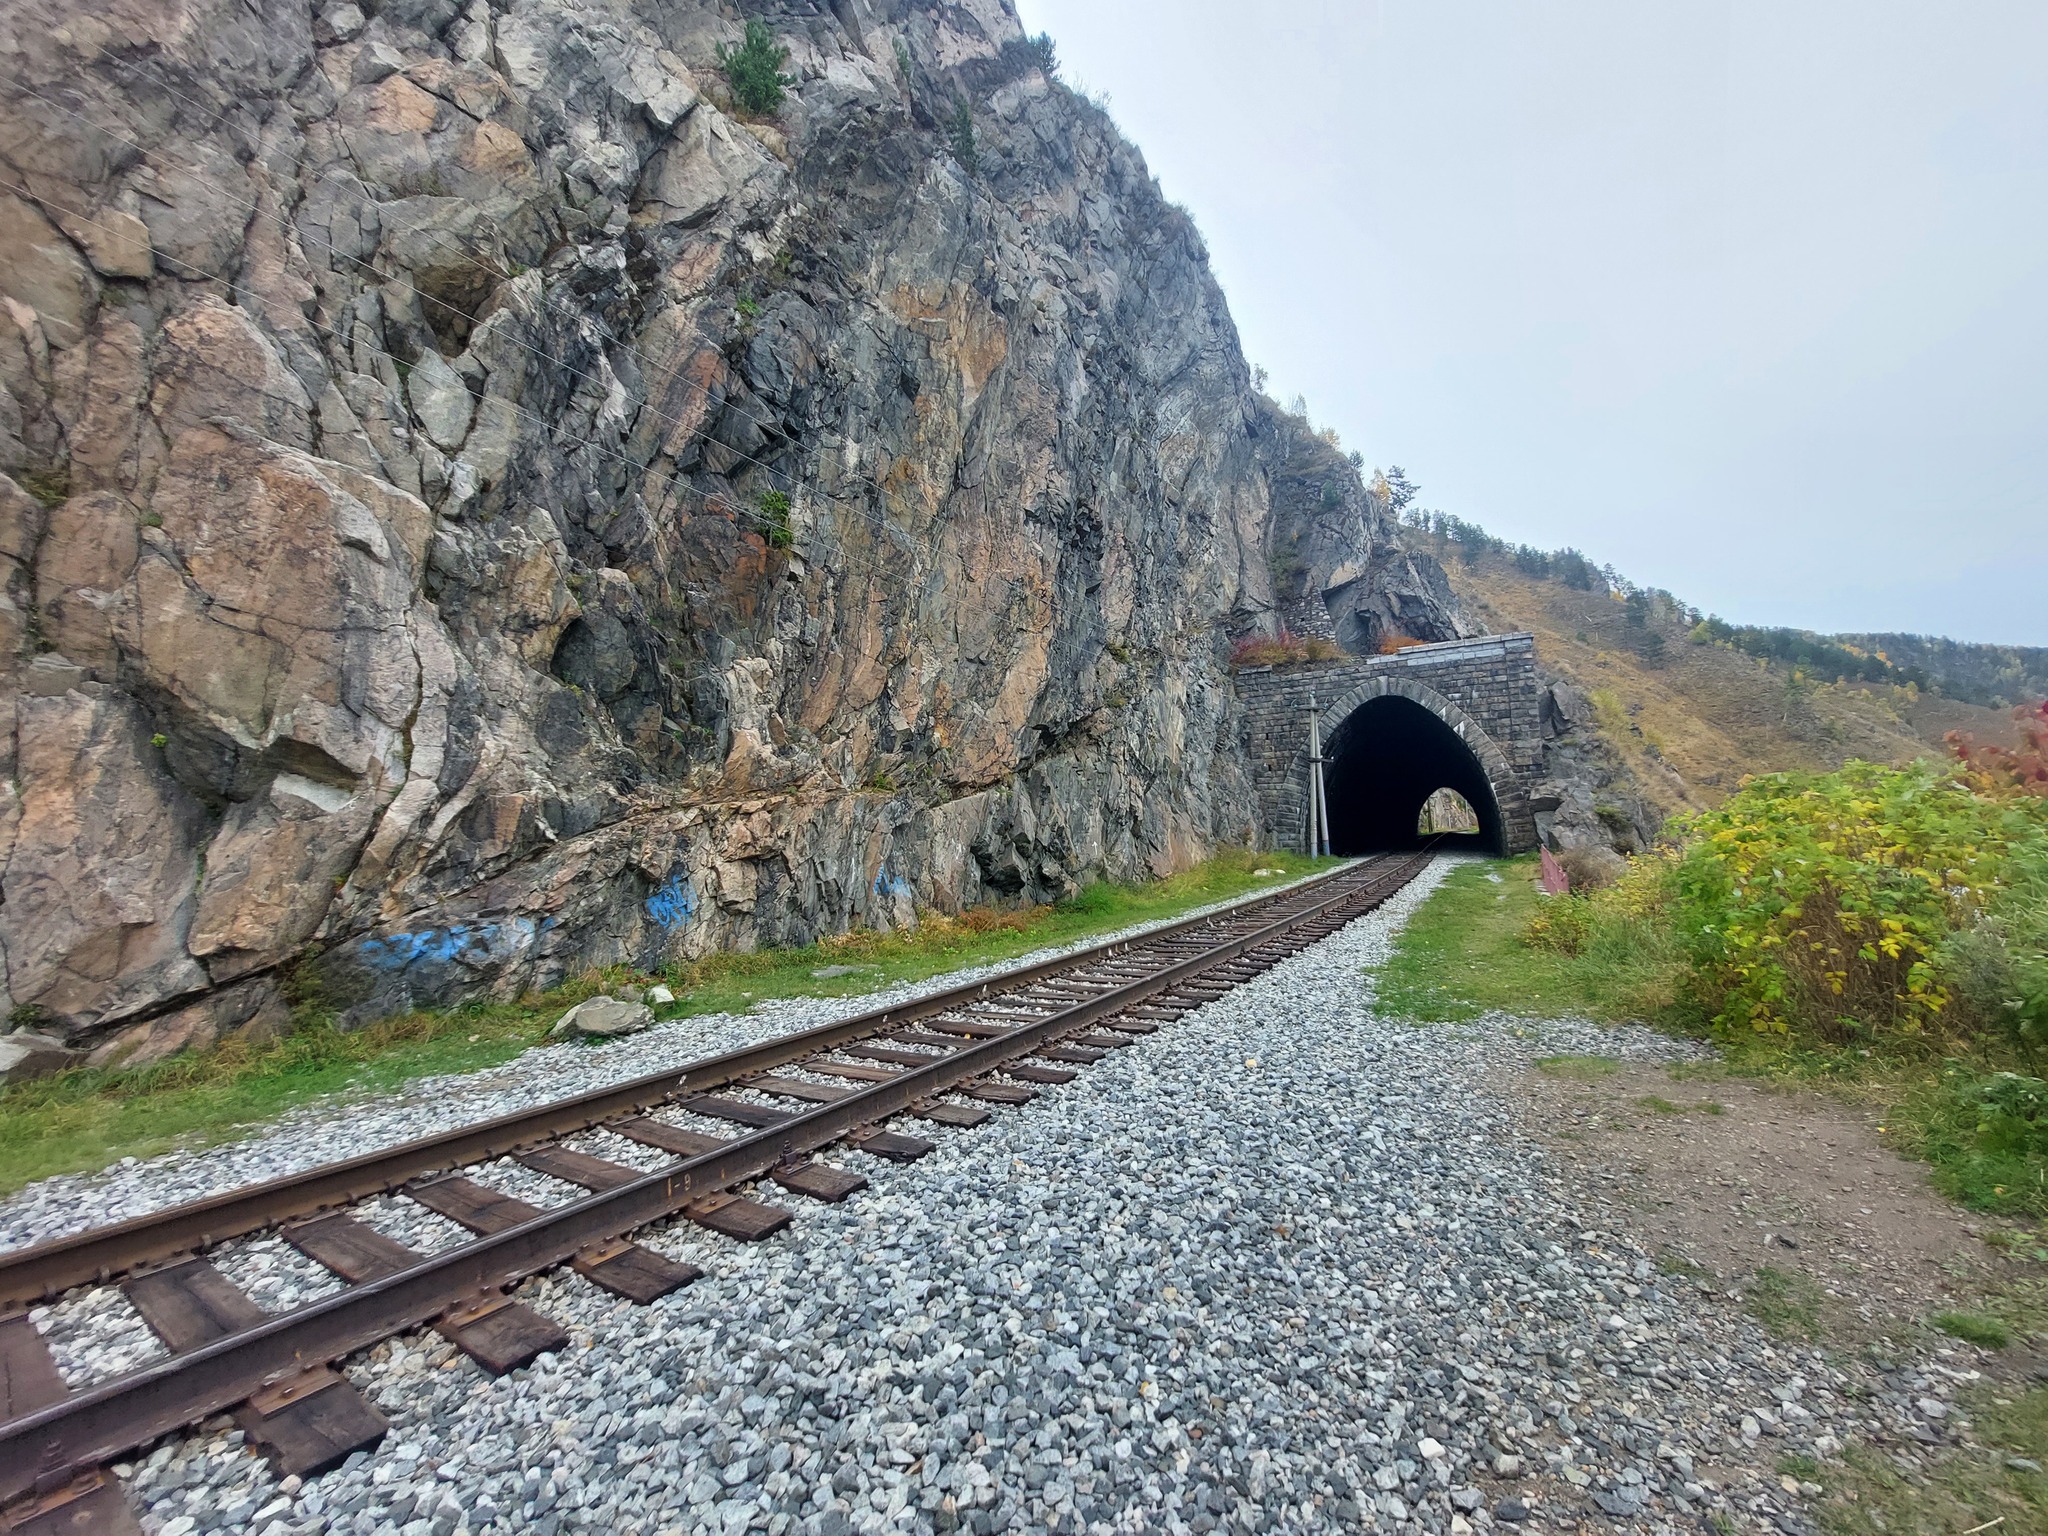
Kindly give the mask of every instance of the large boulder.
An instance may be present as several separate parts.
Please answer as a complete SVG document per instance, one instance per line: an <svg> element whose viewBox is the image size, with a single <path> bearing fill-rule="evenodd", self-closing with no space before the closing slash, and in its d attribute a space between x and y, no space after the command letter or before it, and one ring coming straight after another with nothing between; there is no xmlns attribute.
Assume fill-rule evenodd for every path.
<svg viewBox="0 0 2048 1536"><path fill-rule="evenodd" d="M644 1031L653 1024L653 1012L643 1003L626 1001L608 996L598 996L585 1001L567 1011L550 1031L550 1039L567 1039L576 1037L615 1038Z"/></svg>
<svg viewBox="0 0 2048 1536"><path fill-rule="evenodd" d="M52 1036L31 1030L18 1030L0 1037L0 1085L9 1085L49 1075L75 1064L82 1059L81 1053L66 1048L62 1041Z"/></svg>

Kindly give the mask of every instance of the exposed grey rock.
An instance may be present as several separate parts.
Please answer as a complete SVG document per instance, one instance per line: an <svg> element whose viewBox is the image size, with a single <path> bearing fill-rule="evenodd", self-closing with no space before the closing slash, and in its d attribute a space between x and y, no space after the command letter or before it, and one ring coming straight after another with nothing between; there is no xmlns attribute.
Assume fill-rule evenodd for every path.
<svg viewBox="0 0 2048 1536"><path fill-rule="evenodd" d="M51 1074L77 1063L83 1054L69 1050L55 1037L30 1030L17 1030L0 1037L0 1083L16 1083Z"/></svg>
<svg viewBox="0 0 2048 1536"><path fill-rule="evenodd" d="M586 1000L567 1011L548 1032L551 1039L569 1039L579 1035L603 1038L610 1038L637 1033L652 1027L652 1013L644 1003L624 1001L613 997L600 996Z"/></svg>
<svg viewBox="0 0 2048 1536"><path fill-rule="evenodd" d="M0 195L0 577L0 672L20 700L12 750L22 829L0 878L8 1005L42 1006L69 1044L150 1054L247 1024L245 980L293 957L343 1022L551 985L591 965L658 970L728 945L791 944L992 899L1049 900L1259 835L1225 658L1230 631L1275 618L1276 533L1311 544L1302 591L1348 635L1461 632L1438 572L1401 550L1387 509L1321 439L1275 436L1197 233L1101 111L1043 75L1006 4L819 7L766 18L792 53L790 98L773 124L726 111L717 55L738 24L711 0L226 6L179 0L79 29L65 0L25 0L0 12L0 45L15 79L144 149L115 157L88 131L55 132L31 95L0 102L0 138L37 147L36 195L91 219L74 232ZM38 709L88 709L97 722L81 752L53 758ZM976 114L982 170L965 175L942 127L960 99ZM21 477L71 488L45 511ZM63 824L119 828L64 849ZM28 665L40 643L84 674Z"/></svg>
<svg viewBox="0 0 2048 1536"><path fill-rule="evenodd" d="M451 453L459 449L468 434L475 408L467 384L438 351L430 348L413 364L406 381L407 396L413 412L433 443Z"/></svg>

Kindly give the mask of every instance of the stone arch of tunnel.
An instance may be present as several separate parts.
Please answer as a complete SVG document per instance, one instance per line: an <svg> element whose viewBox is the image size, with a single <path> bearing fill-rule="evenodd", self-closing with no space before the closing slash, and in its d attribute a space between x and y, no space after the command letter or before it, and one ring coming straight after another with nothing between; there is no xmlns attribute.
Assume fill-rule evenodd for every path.
<svg viewBox="0 0 2048 1536"><path fill-rule="evenodd" d="M1333 715L1324 750L1332 851L1339 856L1413 847L1423 840L1418 823L1424 804L1437 789L1451 788L1469 804L1480 822L1476 833L1443 835L1452 843L1467 842L1475 849L1498 855L1508 851L1508 830L1496 784L1513 783L1512 771L1497 747L1458 708L1420 688L1406 688L1343 701Z"/></svg>

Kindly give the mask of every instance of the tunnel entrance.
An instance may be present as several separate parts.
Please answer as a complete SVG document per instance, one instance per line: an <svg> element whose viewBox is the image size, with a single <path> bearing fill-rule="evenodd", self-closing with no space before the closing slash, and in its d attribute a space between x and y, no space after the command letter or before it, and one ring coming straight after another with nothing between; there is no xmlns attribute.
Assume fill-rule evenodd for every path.
<svg viewBox="0 0 2048 1536"><path fill-rule="evenodd" d="M1336 727L1324 748L1332 852L1340 856L1414 847L1423 841L1422 813L1436 791L1450 789L1467 804L1477 819L1477 830L1442 834L1442 843L1497 855L1505 852L1504 820L1480 759L1451 726L1425 706L1401 695L1387 694L1363 702Z"/></svg>

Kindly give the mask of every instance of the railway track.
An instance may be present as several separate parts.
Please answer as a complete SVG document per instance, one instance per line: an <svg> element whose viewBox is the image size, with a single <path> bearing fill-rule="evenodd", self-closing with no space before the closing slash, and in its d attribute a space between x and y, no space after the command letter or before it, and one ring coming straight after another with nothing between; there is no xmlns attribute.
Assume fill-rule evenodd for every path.
<svg viewBox="0 0 2048 1536"><path fill-rule="evenodd" d="M700 1275L632 1239L634 1233L679 1217L736 1240L761 1240L791 1223L790 1209L757 1197L766 1183L811 1200L841 1201L868 1181L815 1155L830 1147L906 1162L935 1148L904 1122L974 1126L1227 992L1377 906L1424 867L1428 853L1373 857L1266 897L664 1072L0 1256L0 1530L29 1536L138 1530L109 1466L153 1440L226 1410L282 1473L316 1474L379 1442L386 1422L335 1363L390 1336L432 1327L489 1372L511 1371L568 1342L566 1329L509 1294L526 1277L566 1264L602 1290L648 1304ZM137 1369L74 1392L25 1308L85 1286L115 1286L169 1353ZM208 1256L255 1234L275 1234L342 1283L339 1290L285 1313L266 1314ZM469 1240L430 1254L401 1245L350 1207L395 1194L468 1231ZM585 1193L547 1210L512 1197L463 1171L505 1158ZM635 1166L575 1146L594 1131L622 1138L648 1154Z"/></svg>

